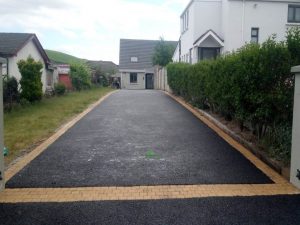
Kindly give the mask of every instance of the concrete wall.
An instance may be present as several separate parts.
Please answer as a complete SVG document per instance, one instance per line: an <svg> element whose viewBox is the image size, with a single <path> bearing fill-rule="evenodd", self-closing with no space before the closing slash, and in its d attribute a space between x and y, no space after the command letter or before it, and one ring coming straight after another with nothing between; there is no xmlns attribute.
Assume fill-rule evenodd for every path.
<svg viewBox="0 0 300 225"><path fill-rule="evenodd" d="M168 91L166 92L171 92L171 90L168 84L167 70L164 66L164 68L156 68L154 76L155 76L155 89L159 90Z"/></svg>
<svg viewBox="0 0 300 225"><path fill-rule="evenodd" d="M2 64L0 63L0 99L0 173L1 171L0 177L3 179L0 179L0 191L4 189L4 162L3 149L4 145L3 138L3 93L2 76Z"/></svg>
<svg viewBox="0 0 300 225"><path fill-rule="evenodd" d="M25 60L27 59L30 54L32 58L37 61L41 61L43 65L42 74L41 81L42 79L43 87L43 91L45 91L47 86L47 77L46 66L42 57L35 45L32 41L30 41L18 52L16 56L9 58L8 72L10 76L12 76L16 77L19 82L21 78L21 76L17 64L19 60L23 59Z"/></svg>
<svg viewBox="0 0 300 225"><path fill-rule="evenodd" d="M295 85L294 106L294 112L293 125L292 144L291 165L291 176L290 180L296 187L300 188L300 66L298 66L292 68L292 72L296 73L295 78Z"/></svg>
<svg viewBox="0 0 300 225"><path fill-rule="evenodd" d="M145 89L145 73L139 72L137 74L137 83L130 83L130 72L121 72L121 88L124 89L130 89L134 90Z"/></svg>

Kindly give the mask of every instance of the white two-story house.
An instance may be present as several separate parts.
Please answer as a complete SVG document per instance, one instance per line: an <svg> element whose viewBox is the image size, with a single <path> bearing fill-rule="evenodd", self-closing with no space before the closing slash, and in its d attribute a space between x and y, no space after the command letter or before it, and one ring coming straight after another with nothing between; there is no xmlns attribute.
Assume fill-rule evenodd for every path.
<svg viewBox="0 0 300 225"><path fill-rule="evenodd" d="M173 62L179 62L196 63L201 60L206 59L213 58L220 54L232 51L238 49L246 43L253 42L261 43L267 39L273 34L277 34L277 40L284 40L286 35L286 30L292 26L300 26L300 0L192 0L183 12L180 18L181 24L181 34L180 39L173 57Z"/></svg>

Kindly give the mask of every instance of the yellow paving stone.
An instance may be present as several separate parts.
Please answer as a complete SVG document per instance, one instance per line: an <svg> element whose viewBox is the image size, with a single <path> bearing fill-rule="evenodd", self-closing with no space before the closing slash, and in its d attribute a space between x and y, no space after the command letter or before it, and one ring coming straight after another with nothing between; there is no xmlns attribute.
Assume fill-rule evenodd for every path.
<svg viewBox="0 0 300 225"><path fill-rule="evenodd" d="M81 188L78 190L75 188L65 188L37 189L39 190L31 189L6 189L4 192L0 193L0 203L29 202L64 202L112 200L143 200L166 199L198 198L205 197L230 196L258 196L271 195L290 194L288 195L296 194L300 194L300 190L299 190L290 184L286 183L287 184L277 184L233 185L190 185L186 186L182 185L174 185L170 190L170 186L150 187L147 188L153 192L144 192L145 188L143 187L132 187L106 188L104 192L102 188ZM134 192L129 191L134 189Z"/></svg>

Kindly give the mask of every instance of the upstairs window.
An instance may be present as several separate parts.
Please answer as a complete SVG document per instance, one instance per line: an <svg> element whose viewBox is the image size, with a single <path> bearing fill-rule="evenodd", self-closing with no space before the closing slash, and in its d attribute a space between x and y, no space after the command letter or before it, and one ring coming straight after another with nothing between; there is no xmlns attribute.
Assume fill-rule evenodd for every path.
<svg viewBox="0 0 300 225"><path fill-rule="evenodd" d="M293 23L300 23L300 5L289 5L288 8L288 22Z"/></svg>
<svg viewBox="0 0 300 225"><path fill-rule="evenodd" d="M258 43L259 41L259 28L252 28L251 31L251 43Z"/></svg>
<svg viewBox="0 0 300 225"><path fill-rule="evenodd" d="M137 73L130 73L130 83L137 83Z"/></svg>
<svg viewBox="0 0 300 225"><path fill-rule="evenodd" d="M189 25L189 10L187 10L181 17L181 32L183 33L188 29Z"/></svg>
<svg viewBox="0 0 300 225"><path fill-rule="evenodd" d="M131 57L131 62L138 62L138 57Z"/></svg>

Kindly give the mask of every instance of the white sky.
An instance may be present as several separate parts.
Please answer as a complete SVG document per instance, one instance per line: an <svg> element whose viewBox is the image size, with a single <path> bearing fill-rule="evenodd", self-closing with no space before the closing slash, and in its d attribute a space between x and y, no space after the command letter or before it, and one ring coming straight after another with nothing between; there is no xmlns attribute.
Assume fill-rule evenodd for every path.
<svg viewBox="0 0 300 225"><path fill-rule="evenodd" d="M36 33L44 48L49 49L56 50L71 54L81 58L96 60L110 60L116 63L119 61L119 38L146 39L158 39L161 35L167 40L178 40L179 36L180 23L179 19L180 15L190 0L108 0L104 1L88 0L0 0L0 32L27 32Z"/></svg>

